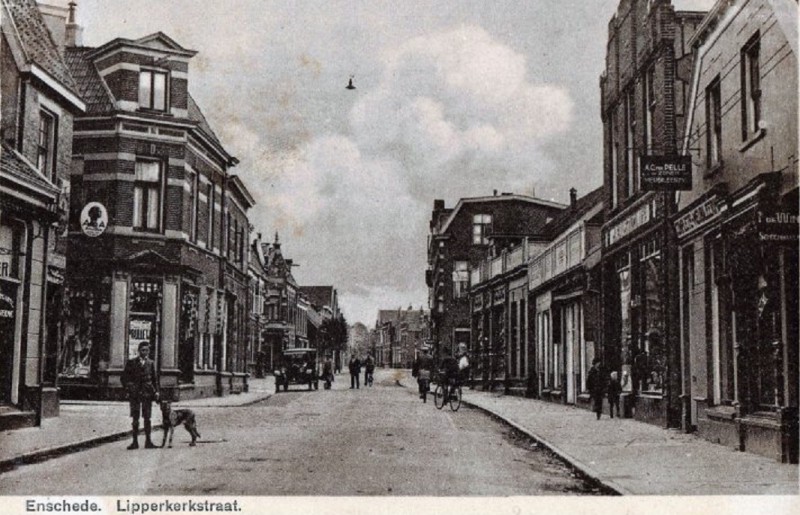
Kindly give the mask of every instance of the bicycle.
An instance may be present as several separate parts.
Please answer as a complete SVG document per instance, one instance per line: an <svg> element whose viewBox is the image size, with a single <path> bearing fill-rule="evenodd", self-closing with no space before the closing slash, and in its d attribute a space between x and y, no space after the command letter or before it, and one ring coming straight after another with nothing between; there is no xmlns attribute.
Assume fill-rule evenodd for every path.
<svg viewBox="0 0 800 515"><path fill-rule="evenodd" d="M437 385L434 395L434 403L437 409L443 409L445 402L448 402L452 411L455 412L460 408L462 401L462 392L461 387L456 380L450 379L448 384L440 380Z"/></svg>

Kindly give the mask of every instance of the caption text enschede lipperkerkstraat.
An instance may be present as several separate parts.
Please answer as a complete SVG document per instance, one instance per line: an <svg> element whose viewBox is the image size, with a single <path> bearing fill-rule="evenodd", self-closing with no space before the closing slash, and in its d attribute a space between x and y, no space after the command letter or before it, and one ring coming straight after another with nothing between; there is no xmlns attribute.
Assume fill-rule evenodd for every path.
<svg viewBox="0 0 800 515"><path fill-rule="evenodd" d="M206 499L199 500L185 499L178 501L161 500L157 501L142 501L126 499L117 499L115 504L116 512L128 515L138 515L187 512L220 513L241 512L242 508L238 500L228 501L217 501ZM96 501L87 499L81 500L64 499L43 501L27 499L25 505L25 512L50 513L83 513L106 512L105 506Z"/></svg>

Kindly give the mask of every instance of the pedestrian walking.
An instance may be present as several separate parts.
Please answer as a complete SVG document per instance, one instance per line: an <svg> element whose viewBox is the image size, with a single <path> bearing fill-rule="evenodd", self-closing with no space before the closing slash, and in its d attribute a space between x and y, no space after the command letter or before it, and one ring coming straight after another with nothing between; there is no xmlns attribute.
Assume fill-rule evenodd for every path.
<svg viewBox="0 0 800 515"><path fill-rule="evenodd" d="M619 403L622 390L622 386L618 377L618 371L613 371L610 375L610 379L608 385L608 397L610 417L614 419L614 411L616 406L616 412L618 417L621 417Z"/></svg>
<svg viewBox="0 0 800 515"><path fill-rule="evenodd" d="M603 378L600 365L601 361L599 358L595 358L592 363L592 366L588 372L587 385L592 402L593 410L596 414L597 419L599 420L601 416L603 399L606 389L604 378Z"/></svg>
<svg viewBox="0 0 800 515"><path fill-rule="evenodd" d="M352 355L348 365L351 378L351 384L350 389L360 389L359 379L360 381L359 375L361 371L361 363L359 359Z"/></svg>
<svg viewBox="0 0 800 515"><path fill-rule="evenodd" d="M424 346L421 350L421 354L416 358L412 365L412 376L417 378L419 395L425 404L427 401L427 394L430 389L430 383L431 373L434 366L433 359L430 355L428 346Z"/></svg>
<svg viewBox="0 0 800 515"><path fill-rule="evenodd" d="M364 379L365 386L373 386L373 377L375 366L375 362L371 354L367 354L364 365L365 369L365 381Z"/></svg>
<svg viewBox="0 0 800 515"><path fill-rule="evenodd" d="M138 440L139 420L140 416L144 419L145 448L156 448L151 439L151 424L152 402L159 399L159 383L156 373L154 361L149 358L150 347L148 342L141 342L138 347L138 357L128 360L125 365L121 378L121 382L128 394L130 409L130 415L132 419L132 443L126 448L130 450L139 448Z"/></svg>

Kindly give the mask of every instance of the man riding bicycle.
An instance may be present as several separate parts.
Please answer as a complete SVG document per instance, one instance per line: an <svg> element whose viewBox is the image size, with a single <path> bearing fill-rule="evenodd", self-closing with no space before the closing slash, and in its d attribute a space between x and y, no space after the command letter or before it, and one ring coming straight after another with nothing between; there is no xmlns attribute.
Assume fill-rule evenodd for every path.
<svg viewBox="0 0 800 515"><path fill-rule="evenodd" d="M467 357L467 346L463 343L459 343L455 356L451 355L447 347L444 351L444 357L440 365L440 375L443 379L443 383L445 387L451 394L457 387L459 390L462 384L466 379L468 374L469 361Z"/></svg>

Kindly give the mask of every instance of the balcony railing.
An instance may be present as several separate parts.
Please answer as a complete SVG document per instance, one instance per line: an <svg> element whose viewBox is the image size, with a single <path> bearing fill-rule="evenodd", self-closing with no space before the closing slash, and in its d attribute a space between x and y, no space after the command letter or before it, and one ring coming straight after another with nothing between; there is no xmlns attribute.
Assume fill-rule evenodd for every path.
<svg viewBox="0 0 800 515"><path fill-rule="evenodd" d="M493 258L487 259L470 271L470 283L472 287L516 269L522 266L526 266L529 259L530 253L534 248L525 240L522 245L518 246L510 251L503 251L500 256Z"/></svg>

